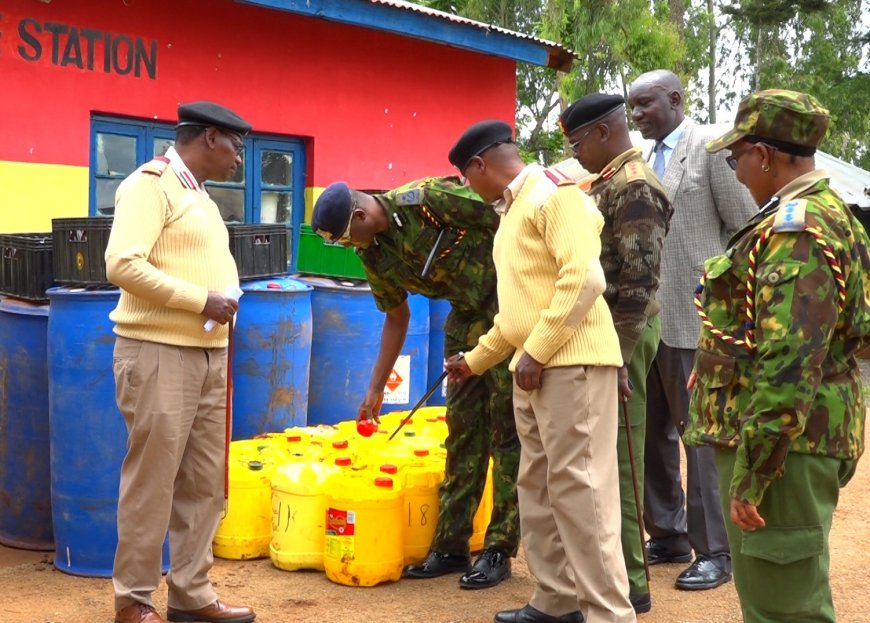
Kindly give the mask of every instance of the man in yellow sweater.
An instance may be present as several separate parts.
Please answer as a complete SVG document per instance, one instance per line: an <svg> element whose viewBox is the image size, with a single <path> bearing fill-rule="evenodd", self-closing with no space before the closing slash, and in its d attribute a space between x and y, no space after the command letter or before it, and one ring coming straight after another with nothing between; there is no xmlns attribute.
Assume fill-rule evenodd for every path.
<svg viewBox="0 0 870 623"><path fill-rule="evenodd" d="M496 613L495 623L579 623L585 619L590 623L628 623L637 620L628 598L627 572L621 555L620 520L616 448L617 424L617 369L622 366L619 342L603 293L606 284L599 260L603 219L592 200L574 184L535 164L525 166L514 143L493 140L504 133L503 121L482 121L468 128L453 147L448 157L485 201L497 203L504 213L494 244L499 311L490 330L470 353L447 360L450 379L456 382L483 371L512 354L510 369L514 375L514 413L522 447L518 480L521 532L528 566L539 584L526 607Z"/></svg>
<svg viewBox="0 0 870 623"><path fill-rule="evenodd" d="M230 180L239 166L243 137L252 127L232 111L208 101L180 105L175 147L133 172L117 189L115 217L106 252L107 278L122 289L118 305L109 317L115 324L114 370L117 402L128 428L128 450L122 466L118 510L118 542L113 571L116 623L165 623L153 607L152 594L160 583L162 546L168 529L170 542L168 620L173 621L248 623L256 618L251 608L230 606L218 600L207 574L213 562L211 545L223 507L228 327L239 305L224 292L238 285L238 272L228 244L228 233L218 208L203 186L205 180ZM204 326L209 319L218 324L209 332Z"/></svg>

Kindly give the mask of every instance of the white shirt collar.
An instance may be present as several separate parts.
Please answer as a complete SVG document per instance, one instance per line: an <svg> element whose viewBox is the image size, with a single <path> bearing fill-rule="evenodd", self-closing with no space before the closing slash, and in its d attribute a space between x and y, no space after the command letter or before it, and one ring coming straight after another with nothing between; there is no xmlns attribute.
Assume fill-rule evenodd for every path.
<svg viewBox="0 0 870 623"><path fill-rule="evenodd" d="M164 156L169 160L170 165L183 185L187 188L195 190L208 196L208 194L203 184L198 183L195 177L173 147L169 147Z"/></svg>

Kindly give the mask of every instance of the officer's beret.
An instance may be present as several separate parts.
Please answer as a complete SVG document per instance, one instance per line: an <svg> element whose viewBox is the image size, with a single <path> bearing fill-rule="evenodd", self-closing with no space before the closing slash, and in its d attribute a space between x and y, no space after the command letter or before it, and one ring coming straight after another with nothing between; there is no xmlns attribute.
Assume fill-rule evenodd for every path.
<svg viewBox="0 0 870 623"><path fill-rule="evenodd" d="M510 125L500 120L485 120L474 124L465 131L450 150L448 156L449 161L462 173L466 169L471 160L492 146L503 143L509 143L513 141L512 129Z"/></svg>
<svg viewBox="0 0 870 623"><path fill-rule="evenodd" d="M560 125L564 134L567 135L582 127L596 122L604 118L612 112L626 103L622 95L616 95L600 93L591 93L574 102L566 108L560 116Z"/></svg>
<svg viewBox="0 0 870 623"><path fill-rule="evenodd" d="M829 112L813 96L799 92L777 89L771 89L754 93L742 100L739 105L733 128L720 137L707 143L706 148L708 152L714 153L730 146L742 139L752 142L765 142L788 153L803 156L811 156L825 134L829 123Z"/></svg>
<svg viewBox="0 0 870 623"><path fill-rule="evenodd" d="M340 238L346 229L351 217L352 207L352 199L351 190L345 182L334 182L327 187L318 198L314 205L311 224L312 229L320 236L331 242Z"/></svg>
<svg viewBox="0 0 870 623"><path fill-rule="evenodd" d="M195 101L178 105L178 123L176 127L193 126L217 127L237 132L243 135L248 133L253 128L250 124L230 109L210 101Z"/></svg>

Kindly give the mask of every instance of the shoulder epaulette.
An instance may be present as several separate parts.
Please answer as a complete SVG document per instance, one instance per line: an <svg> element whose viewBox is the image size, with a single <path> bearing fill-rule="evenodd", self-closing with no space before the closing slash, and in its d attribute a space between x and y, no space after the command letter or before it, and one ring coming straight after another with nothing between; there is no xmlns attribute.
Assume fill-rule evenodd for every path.
<svg viewBox="0 0 870 623"><path fill-rule="evenodd" d="M149 162L141 166L141 172L159 176L163 174L169 164L169 160L167 158L160 156L161 157L156 157Z"/></svg>
<svg viewBox="0 0 870 623"><path fill-rule="evenodd" d="M557 169L545 168L543 171L546 177L557 186L561 186L574 185L576 182Z"/></svg>
<svg viewBox="0 0 870 623"><path fill-rule="evenodd" d="M633 161L625 164L624 168L627 182L642 181L646 181L646 174L642 165L639 162Z"/></svg>
<svg viewBox="0 0 870 623"><path fill-rule="evenodd" d="M409 206L422 204L423 200L423 188L418 186L418 187L403 191L397 194L395 198L395 202L397 206Z"/></svg>
<svg viewBox="0 0 870 623"><path fill-rule="evenodd" d="M777 210L772 228L774 232L793 232L802 231L805 229L807 201L803 199L794 199L781 204Z"/></svg>

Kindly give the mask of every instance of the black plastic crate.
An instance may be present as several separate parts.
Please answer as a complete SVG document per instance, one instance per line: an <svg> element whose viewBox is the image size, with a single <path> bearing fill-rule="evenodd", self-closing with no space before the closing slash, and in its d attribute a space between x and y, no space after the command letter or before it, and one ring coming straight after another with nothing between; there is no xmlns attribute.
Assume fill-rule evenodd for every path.
<svg viewBox="0 0 870 623"><path fill-rule="evenodd" d="M113 220L111 217L89 217L87 218L60 218L52 220L52 231L54 246L54 278L56 282L69 285L111 285L106 277L105 254Z"/></svg>
<svg viewBox="0 0 870 623"><path fill-rule="evenodd" d="M0 293L19 298L34 301L47 301L46 290L53 285L52 246L52 233L20 233L18 234L0 234Z"/></svg>
<svg viewBox="0 0 870 623"><path fill-rule="evenodd" d="M232 224L227 226L229 234L229 248L236 262L240 279L255 279L287 274L288 268L289 230L284 224Z"/></svg>

